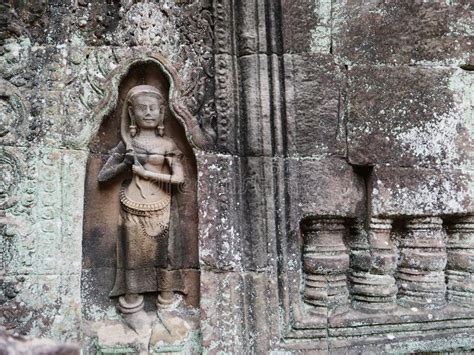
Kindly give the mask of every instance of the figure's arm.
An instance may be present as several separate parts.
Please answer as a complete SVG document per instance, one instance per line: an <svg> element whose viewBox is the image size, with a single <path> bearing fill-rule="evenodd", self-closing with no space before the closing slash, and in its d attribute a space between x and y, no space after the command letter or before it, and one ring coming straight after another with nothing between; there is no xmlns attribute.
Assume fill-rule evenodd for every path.
<svg viewBox="0 0 474 355"><path fill-rule="evenodd" d="M153 172L149 170L147 170L142 167L133 164L132 168L133 172L145 179L150 180L157 182L167 183L174 184L180 184L184 182L184 174L182 165L179 160L174 163L171 174L166 174Z"/></svg>
<svg viewBox="0 0 474 355"><path fill-rule="evenodd" d="M98 182L106 182L110 180L121 173L127 170L127 169L133 162L133 158L129 154L125 155L124 152L124 146L122 142L110 152L111 154L107 161L102 168L98 175Z"/></svg>
<svg viewBox="0 0 474 355"><path fill-rule="evenodd" d="M147 170L142 167L136 165L132 166L133 172L139 175L143 178L158 182L173 184L180 184L184 183L184 171L181 159L182 154L177 150L172 152L166 156L166 160L170 168L171 174L158 173Z"/></svg>

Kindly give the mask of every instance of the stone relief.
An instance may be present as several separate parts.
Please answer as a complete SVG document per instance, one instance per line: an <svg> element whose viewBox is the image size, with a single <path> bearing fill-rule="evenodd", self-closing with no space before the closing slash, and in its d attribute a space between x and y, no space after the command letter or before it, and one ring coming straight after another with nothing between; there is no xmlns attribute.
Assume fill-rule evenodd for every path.
<svg viewBox="0 0 474 355"><path fill-rule="evenodd" d="M135 66L120 87L120 102L115 109L117 121L104 124L115 124L120 132L120 141L107 154L107 159L101 168L90 172L98 182L96 196L104 191L109 195L116 194L116 198L107 201L120 206L109 206L110 213L118 218L118 224L102 223L96 226L102 229L107 242L115 239L116 246L115 275L109 273L99 276L100 271L90 271L99 278L114 278L107 295L115 301L119 317L123 322L116 325L121 336L111 337L107 323L98 322L99 328L96 334L101 349L115 349L119 346L138 344L141 350L145 351L163 342L173 344L186 338L191 330L195 332L197 324L192 310L197 301L188 301L195 295L199 296L199 286L194 280L199 280L198 264L195 260L197 240L193 231L195 227L193 216L195 193L192 184L196 175L191 169L190 148L184 146L186 137L177 120L169 118L172 101L168 89L155 66ZM148 67L149 73L145 84L141 84L136 75ZM105 139L105 143L97 140L92 150L101 149L108 150L100 144L110 144L109 139ZM101 305L108 305L107 300L97 302ZM90 257L90 251L86 249L86 257ZM92 203L87 208L98 208ZM110 321L117 322L113 316Z"/></svg>
<svg viewBox="0 0 474 355"><path fill-rule="evenodd" d="M401 11L405 5L395 4L385 15L373 5L320 2L316 11L313 2L209 0L78 0L70 5L40 0L5 6L15 15L9 24L7 45L0 49L0 75L20 90L0 92L0 144L27 147L23 154L0 150L0 207L1 262L9 277L0 280L0 301L7 300L0 322L17 331L47 335L53 326L55 338L81 334L85 353L136 353L148 344L174 344L188 333L182 308L169 317L187 282L180 268L168 272L157 257L157 275L147 293L142 286L150 281L146 274L132 275L140 289L116 279L114 244L104 240L102 232L130 241L135 232L154 247L133 249L140 257L163 252L160 242L188 257L187 241L173 245L173 229L185 219L185 213L174 208L176 182L163 189L166 202L150 211L141 209L158 182L138 175L155 166L154 141L166 138L177 140L157 125L148 143L137 146L142 131L138 120L132 121L133 104L121 112L95 114L104 99L120 109L130 89L146 83L163 93L169 91L150 80L141 65L158 53L168 58L182 81L167 80L180 89L173 108L170 93L167 115L175 114L182 103L209 136L217 135L217 146L203 149L187 124L186 136L196 153L199 177L196 220L200 252L188 268L197 274L195 312L197 349L148 347L149 352L204 352L247 353L324 351L399 352L458 349L472 347L474 225L471 208L455 204L471 191L447 187L449 171L435 172L445 188L437 193L423 176L415 189L428 191L434 200L405 198L396 179L403 170L420 177L426 160L415 160L402 166L393 164L382 183L389 181L398 197L389 212L382 206L368 220L358 221L363 200L357 189L367 189L367 184L351 186L338 167L340 162L351 175L355 160L366 157L361 148L383 153L383 143L375 141L371 130L379 125L410 148L442 157L433 163L446 164L444 147L423 139L445 124L432 119L451 101L442 73L459 65L450 51L439 51L441 41L461 43L459 51L470 41L456 33L454 37L438 33L438 25L453 22L440 11L423 10L422 24L416 11ZM96 155L88 175L93 186L110 148L115 147L109 168L125 165L124 170L103 183L93 202L112 195L116 214L108 198L103 205L90 203L82 211L84 154ZM338 29L338 22L351 29L371 23L386 24L402 26L420 40L410 42L395 68L384 58L384 44L397 45L396 31L368 33ZM333 50L327 60L341 66L342 88L325 74L339 71L319 55L319 35L329 11L336 22L331 35ZM397 108L417 121L413 131L401 126L390 129ZM467 139L458 134L461 122L454 111L448 132L469 151ZM98 214L98 223L82 232L83 213ZM438 62L410 62L411 53L448 59ZM449 17L465 25L469 17L449 5ZM333 139L318 132L336 132L332 124L345 133L332 151ZM372 191L373 198L388 205L387 188ZM424 210L428 203L445 197L450 206ZM123 86L121 81L131 67L140 67L137 76ZM400 161L390 138L386 157ZM89 320L115 325L91 331ZM165 157L163 165L154 173L173 175ZM130 258L121 257L121 279L127 272ZM92 268L110 273L91 281ZM104 144L86 151L92 136ZM407 213L401 206L423 208L423 212ZM183 182L195 181L183 165ZM21 125L29 126L29 139L22 139ZM355 42L370 37L373 45L363 47ZM457 83L454 92L468 92L467 86ZM312 164L329 153L339 157ZM80 253L82 245L102 252ZM436 90L426 91L431 82L440 83ZM104 213L112 216L113 225L105 223ZM338 185L350 185L344 195ZM94 122L106 123L99 132ZM387 162L377 158L373 163L380 166ZM391 56L400 56L398 51L385 51ZM375 95L375 106L366 104ZM355 54L345 70L342 65ZM306 179L291 179L301 173ZM57 148L43 150L42 144ZM106 295L112 290L112 302ZM136 331L125 331L127 325Z"/></svg>
<svg viewBox="0 0 474 355"><path fill-rule="evenodd" d="M172 186L184 183L183 167L180 160L182 155L173 140L164 135L164 120L165 102L161 93L151 85L138 85L131 89L126 96L122 114L122 139L100 172L98 178L100 182L106 182L125 170L132 168L133 174L131 182L124 184L120 193L121 212L120 219L120 235L117 241L117 272L114 287L109 296L119 296L119 308L122 313L134 313L143 309L144 303L143 293L158 292L157 307L165 307L173 303L173 292L185 290L177 274L168 270L168 240L173 229L171 225L179 222L176 205L172 203Z"/></svg>
<svg viewBox="0 0 474 355"><path fill-rule="evenodd" d="M138 48L143 49L143 54L159 53L172 62L181 79L180 83L182 102L191 113L196 116L201 128L210 136L215 135L216 118L213 94L214 90L213 19L211 8L198 1L179 3L171 1L161 2L129 2L120 7L120 15L121 19L116 33L103 35L112 43L126 44L130 48ZM129 50L125 54L120 47L112 47L110 51L99 49L89 50L86 54L72 50L71 60L73 67L73 73L68 82L79 81L81 94L79 98L80 105L68 109L81 116L81 111L92 111L104 96L106 82L106 78L117 64L130 58ZM82 81L86 81L87 85L82 85ZM151 52L148 48L154 48Z"/></svg>
<svg viewBox="0 0 474 355"><path fill-rule="evenodd" d="M19 163L16 157L12 155L5 151L0 151L0 169L2 177L0 184L0 211L10 207L17 202L18 197L16 191L18 187L18 183L21 177L20 172L20 168Z"/></svg>
<svg viewBox="0 0 474 355"><path fill-rule="evenodd" d="M314 307L314 313L323 315L326 318L327 311L337 306L346 302L348 298L348 291L346 285L346 272L349 266L349 258L343 240L345 230L344 225L344 220L335 218L323 218L316 220L309 220L303 225L304 231L303 236L304 240L303 263L303 268L305 272L305 282L304 301Z"/></svg>
<svg viewBox="0 0 474 355"><path fill-rule="evenodd" d="M5 144L10 144L18 139L23 132L20 132L24 124L27 117L27 110L22 97L14 86L5 81L1 80L0 83L0 143Z"/></svg>
<svg viewBox="0 0 474 355"><path fill-rule="evenodd" d="M305 316L297 315L294 329L318 329L326 323L344 325L349 325L355 320L387 323L386 312L394 316L412 320L462 316L468 307L472 307L472 239L474 230L471 216L411 217L393 219L372 217L365 227L357 219L329 216L317 216L303 219L301 223L302 243L302 274L304 281L303 300Z"/></svg>

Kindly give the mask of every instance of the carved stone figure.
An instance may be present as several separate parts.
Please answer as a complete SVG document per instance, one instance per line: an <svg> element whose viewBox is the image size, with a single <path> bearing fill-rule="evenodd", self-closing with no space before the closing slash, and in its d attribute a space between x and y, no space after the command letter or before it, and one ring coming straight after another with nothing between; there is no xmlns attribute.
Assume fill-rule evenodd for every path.
<svg viewBox="0 0 474 355"><path fill-rule="evenodd" d="M166 107L165 99L158 89L149 85L137 85L129 91L123 104L121 123L121 141L114 149L110 157L101 170L98 177L99 182L105 182L131 168L133 179L124 181L120 193L121 209L117 243L117 267L115 285L110 293L110 297L119 296L118 307L121 312L127 314L134 313L143 309L144 301L143 293L158 292L157 307L165 307L172 303L175 291L183 292L184 286L178 270L172 270L168 247L170 238L174 238L175 230L172 226L178 223L177 209L173 202L173 187L183 183L184 177L182 162L182 154L173 140L164 134L164 118Z"/></svg>

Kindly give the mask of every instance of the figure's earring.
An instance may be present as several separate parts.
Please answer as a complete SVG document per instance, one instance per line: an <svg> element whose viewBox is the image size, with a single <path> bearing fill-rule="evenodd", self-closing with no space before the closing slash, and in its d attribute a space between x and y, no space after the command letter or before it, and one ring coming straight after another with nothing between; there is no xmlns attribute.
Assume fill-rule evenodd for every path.
<svg viewBox="0 0 474 355"><path fill-rule="evenodd" d="M129 128L130 133L131 137L135 137L137 133L137 126L135 125L135 121L133 115L130 115L130 118L131 122Z"/></svg>
<svg viewBox="0 0 474 355"><path fill-rule="evenodd" d="M163 137L164 135L164 128L163 124L159 124L161 125L157 126L157 135Z"/></svg>
<svg viewBox="0 0 474 355"><path fill-rule="evenodd" d="M131 124L129 127L131 137L135 137L137 133L137 130L136 125Z"/></svg>
<svg viewBox="0 0 474 355"><path fill-rule="evenodd" d="M160 123L157 127L156 130L156 134L161 137L165 136L164 135L164 110L165 112L163 105L160 109Z"/></svg>

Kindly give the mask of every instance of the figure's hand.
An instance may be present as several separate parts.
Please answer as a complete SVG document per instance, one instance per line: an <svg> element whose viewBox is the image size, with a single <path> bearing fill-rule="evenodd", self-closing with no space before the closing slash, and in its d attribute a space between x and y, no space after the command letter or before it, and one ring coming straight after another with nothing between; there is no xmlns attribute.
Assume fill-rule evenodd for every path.
<svg viewBox="0 0 474 355"><path fill-rule="evenodd" d="M133 151L127 151L124 158L124 162L128 165L132 165L134 162L134 155Z"/></svg>
<svg viewBox="0 0 474 355"><path fill-rule="evenodd" d="M148 178L149 178L146 170L141 166L137 165L133 165L132 168L133 173L138 175L144 179L148 180Z"/></svg>

